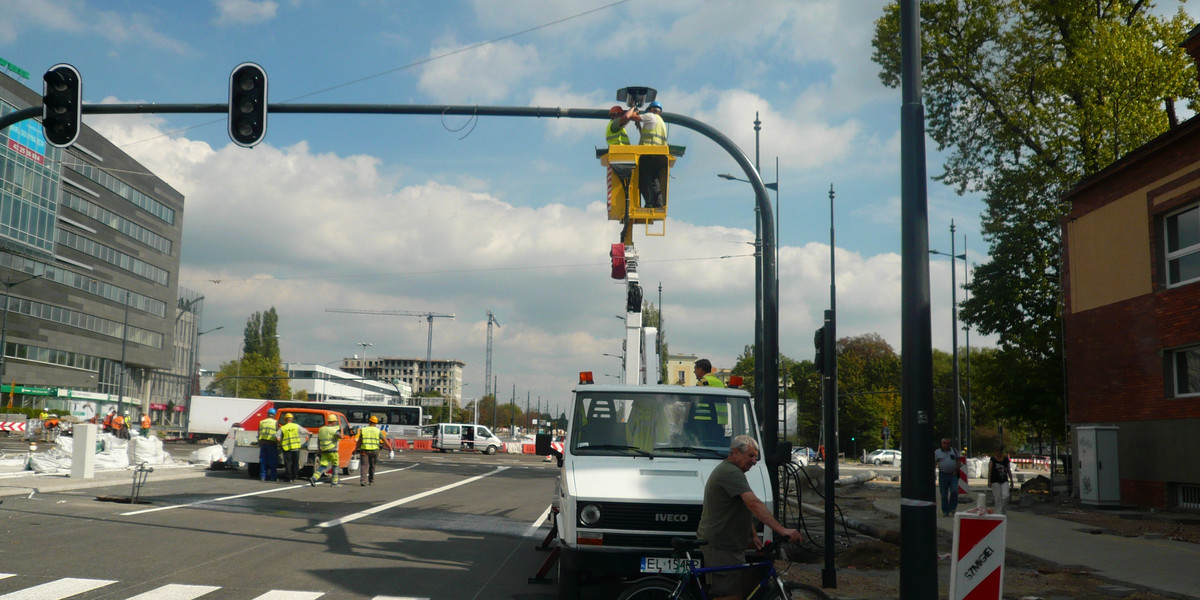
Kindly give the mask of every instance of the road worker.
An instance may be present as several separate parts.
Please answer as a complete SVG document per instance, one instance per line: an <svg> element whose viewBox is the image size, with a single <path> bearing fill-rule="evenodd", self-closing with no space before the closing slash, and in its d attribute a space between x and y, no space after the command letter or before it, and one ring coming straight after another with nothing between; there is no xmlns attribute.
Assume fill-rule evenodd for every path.
<svg viewBox="0 0 1200 600"><path fill-rule="evenodd" d="M125 410L124 415L118 414L113 418L112 426L113 434L119 439L129 439L128 426L128 420L129 412Z"/></svg>
<svg viewBox="0 0 1200 600"><path fill-rule="evenodd" d="M300 450L303 444L307 442L310 434L293 421L294 417L292 413L284 413L282 418L283 424L279 429L280 439L279 443L281 455L283 459L284 481L296 481L299 477L299 468Z"/></svg>
<svg viewBox="0 0 1200 600"><path fill-rule="evenodd" d="M373 485L376 464L378 457L378 452L381 446L391 449L391 445L385 431L380 430L377 426L379 420L377 416L373 415L369 417L369 424L359 430L357 438L357 448L362 458L360 465L360 486Z"/></svg>
<svg viewBox="0 0 1200 600"><path fill-rule="evenodd" d="M662 106L658 101L652 101L645 112L635 114L632 118L636 123L640 132L639 145L666 145L668 132L666 123L661 116Z"/></svg>
<svg viewBox="0 0 1200 600"><path fill-rule="evenodd" d="M636 109L632 108L626 110L617 104L610 108L609 114L610 120L607 125L606 130L606 141L608 145L630 145L630 139L625 128L629 121L637 114Z"/></svg>
<svg viewBox="0 0 1200 600"><path fill-rule="evenodd" d="M261 481L276 481L278 472L278 440L279 436L277 420L275 418L276 410L272 408L267 411L268 416L259 422L258 433L260 476Z"/></svg>
<svg viewBox="0 0 1200 600"><path fill-rule="evenodd" d="M315 474L309 481L313 487L324 476L327 470L330 475L332 486L339 486L339 455L338 450L339 442L342 436L339 422L336 414L328 414L326 418L326 425L318 430L318 440L320 455L320 462Z"/></svg>
<svg viewBox="0 0 1200 600"><path fill-rule="evenodd" d="M102 432L111 432L113 424L116 414L115 409L110 409L109 413L105 416L102 422Z"/></svg>
<svg viewBox="0 0 1200 600"><path fill-rule="evenodd" d="M145 438L149 437L151 426L151 420L149 414L144 413L141 418L140 425L140 431L139 433L141 437Z"/></svg>

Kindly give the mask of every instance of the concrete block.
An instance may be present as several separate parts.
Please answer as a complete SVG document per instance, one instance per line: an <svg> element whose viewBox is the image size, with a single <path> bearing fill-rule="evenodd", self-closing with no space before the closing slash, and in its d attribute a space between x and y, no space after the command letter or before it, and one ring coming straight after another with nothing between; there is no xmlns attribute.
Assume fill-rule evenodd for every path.
<svg viewBox="0 0 1200 600"><path fill-rule="evenodd" d="M94 477L96 453L96 445L98 434L98 428L96 424L78 424L73 427L73 444L70 476L74 478L89 479Z"/></svg>

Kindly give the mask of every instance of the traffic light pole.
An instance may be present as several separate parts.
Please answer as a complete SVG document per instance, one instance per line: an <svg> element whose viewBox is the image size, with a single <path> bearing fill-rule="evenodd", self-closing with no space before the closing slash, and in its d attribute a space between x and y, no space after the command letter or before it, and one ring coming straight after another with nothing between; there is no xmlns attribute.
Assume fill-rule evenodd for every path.
<svg viewBox="0 0 1200 600"><path fill-rule="evenodd" d="M661 117L668 123L690 129L712 140L733 158L753 187L762 230L762 275L756 286L763 291L763 333L758 354L762 357L764 382L762 398L756 398L756 404L761 408L763 455L772 464L778 464L779 353L778 332L779 305L777 279L775 215L765 185L753 163L733 141L714 127L688 116L664 112ZM267 105L267 114L361 114L493 116L609 120L608 111L604 109L571 109L565 108L441 105L351 104L321 104L277 103ZM81 114L229 114L230 104L167 104L133 103L129 104L83 104ZM28 118L40 116L43 108L37 106L15 111L0 118L0 130ZM772 468L770 474L774 501L778 503L779 480L777 470Z"/></svg>

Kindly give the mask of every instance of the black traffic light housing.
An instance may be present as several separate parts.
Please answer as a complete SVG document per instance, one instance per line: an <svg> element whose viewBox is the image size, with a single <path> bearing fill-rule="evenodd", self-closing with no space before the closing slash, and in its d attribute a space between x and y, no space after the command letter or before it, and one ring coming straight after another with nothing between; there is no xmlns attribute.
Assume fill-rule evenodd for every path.
<svg viewBox="0 0 1200 600"><path fill-rule="evenodd" d="M818 373L824 374L826 369L825 357L826 349L825 333L827 329L823 326L815 331L814 339L815 353L813 362Z"/></svg>
<svg viewBox="0 0 1200 600"><path fill-rule="evenodd" d="M77 69L71 65L63 63L52 66L43 76L44 86L42 123L46 139L49 144L60 148L72 145L78 137L81 128L82 114L81 77Z"/></svg>
<svg viewBox="0 0 1200 600"><path fill-rule="evenodd" d="M657 91L653 88L642 86L631 86L618 89L616 96L617 101L626 103L630 107L640 108L644 102L653 102L656 98Z"/></svg>
<svg viewBox="0 0 1200 600"><path fill-rule="evenodd" d="M255 63L247 62L239 65L231 72L229 86L228 130L231 140L238 145L249 148L260 143L265 136L267 124L268 81L265 70Z"/></svg>

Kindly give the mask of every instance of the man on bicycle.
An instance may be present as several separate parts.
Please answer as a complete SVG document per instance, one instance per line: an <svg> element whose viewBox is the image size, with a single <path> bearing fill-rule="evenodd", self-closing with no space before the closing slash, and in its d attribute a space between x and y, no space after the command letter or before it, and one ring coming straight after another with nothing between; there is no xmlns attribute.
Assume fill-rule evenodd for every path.
<svg viewBox="0 0 1200 600"><path fill-rule="evenodd" d="M704 567L736 565L745 563L745 549L762 549L763 544L754 525L754 518L766 525L778 535L779 539L794 542L801 541L802 535L795 529L786 528L775 519L762 501L755 495L744 475L760 458L759 447L752 436L742 435L732 439L729 457L714 469L705 487L702 514L697 533L699 538L709 543L703 547ZM709 581L714 600L741 600L744 596L741 580L745 571L733 570L709 574Z"/></svg>

